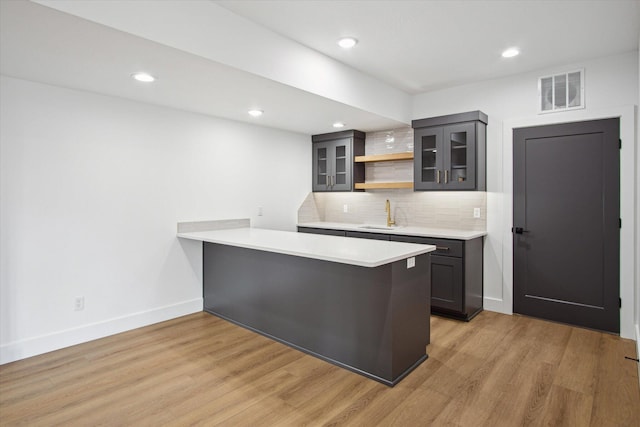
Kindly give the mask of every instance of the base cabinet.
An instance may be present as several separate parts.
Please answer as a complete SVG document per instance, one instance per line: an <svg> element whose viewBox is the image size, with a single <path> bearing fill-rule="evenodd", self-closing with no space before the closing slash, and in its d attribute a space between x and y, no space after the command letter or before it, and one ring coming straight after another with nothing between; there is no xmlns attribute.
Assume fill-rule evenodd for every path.
<svg viewBox="0 0 640 427"><path fill-rule="evenodd" d="M426 348L430 338L429 306L423 302L429 300L430 287L425 282L430 266L428 254L416 255L414 268L407 269L405 259L374 267L366 267L247 248L203 242L203 294L205 311L316 357L392 387L427 359Z"/></svg>
<svg viewBox="0 0 640 427"><path fill-rule="evenodd" d="M431 313L468 321L480 312L483 308L483 237L467 240L441 239L412 236L314 228L306 227L298 227L298 231L310 233L393 241L432 245L436 246L436 251L430 253L431 305Z"/></svg>
<svg viewBox="0 0 640 427"><path fill-rule="evenodd" d="M420 237L392 235L390 240L413 243L435 245L437 249L431 253L431 281L432 285L431 312L442 315L468 321L477 315L483 308L483 264L482 237L468 240L437 239Z"/></svg>

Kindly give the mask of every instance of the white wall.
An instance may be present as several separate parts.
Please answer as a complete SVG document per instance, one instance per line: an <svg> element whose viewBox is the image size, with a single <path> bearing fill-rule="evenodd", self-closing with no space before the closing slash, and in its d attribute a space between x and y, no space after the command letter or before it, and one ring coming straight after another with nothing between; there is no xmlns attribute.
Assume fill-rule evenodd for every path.
<svg viewBox="0 0 640 427"><path fill-rule="evenodd" d="M621 134L623 138L623 149L621 153L621 172L626 179L621 179L622 211L624 228L622 233L621 294L623 300L621 336L635 338L633 330L634 316L634 289L638 287L634 264L638 243L634 241L637 212L634 202L636 191L635 179L638 168L635 153L635 115L633 106L638 104L639 83L638 74L638 51L625 54L547 69L525 74L422 94L414 97L413 119L480 109L488 114L487 143L488 156L487 229L489 233L485 246L485 308L508 313L512 312L512 278L511 237L512 207L511 203L512 163L510 134L513 127L565 121L583 120L614 115L622 115ZM537 115L537 77L552 73L567 71L585 67L586 109L541 115Z"/></svg>
<svg viewBox="0 0 640 427"><path fill-rule="evenodd" d="M202 310L200 243L175 238L177 221L248 217L257 226L294 230L297 209L310 190L311 156L309 136L235 122L1 76L0 83L1 158L0 193L0 364L185 314ZM85 297L85 310L74 312L74 297ZM263 206L264 216L257 217L257 206Z"/></svg>

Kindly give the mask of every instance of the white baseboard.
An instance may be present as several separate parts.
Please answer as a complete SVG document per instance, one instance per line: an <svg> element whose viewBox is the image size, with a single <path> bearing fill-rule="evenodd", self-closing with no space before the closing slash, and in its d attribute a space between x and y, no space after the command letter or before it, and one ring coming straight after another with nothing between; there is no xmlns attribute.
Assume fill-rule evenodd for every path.
<svg viewBox="0 0 640 427"><path fill-rule="evenodd" d="M203 298L196 299L115 318L60 331L45 335L16 341L0 346L0 365L82 343L160 322L201 311L203 310Z"/></svg>
<svg viewBox="0 0 640 427"><path fill-rule="evenodd" d="M509 309L505 307L504 300L502 299L493 298L487 297L483 297L483 308L484 310L496 312L510 315L513 314Z"/></svg>

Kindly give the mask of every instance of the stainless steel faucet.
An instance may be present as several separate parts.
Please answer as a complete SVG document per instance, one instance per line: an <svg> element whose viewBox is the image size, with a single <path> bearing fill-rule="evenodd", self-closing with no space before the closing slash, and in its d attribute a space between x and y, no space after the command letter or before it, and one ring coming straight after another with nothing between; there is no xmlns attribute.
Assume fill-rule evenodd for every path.
<svg viewBox="0 0 640 427"><path fill-rule="evenodd" d="M387 215L387 227L392 227L390 226L395 225L395 220L394 222L391 218L391 208L389 200L387 199L386 201L385 208Z"/></svg>

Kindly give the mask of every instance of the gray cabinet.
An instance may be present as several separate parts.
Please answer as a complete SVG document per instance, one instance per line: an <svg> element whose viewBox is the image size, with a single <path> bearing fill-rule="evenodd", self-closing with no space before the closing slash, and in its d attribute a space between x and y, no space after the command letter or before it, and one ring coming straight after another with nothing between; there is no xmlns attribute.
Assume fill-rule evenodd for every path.
<svg viewBox="0 0 640 427"><path fill-rule="evenodd" d="M431 312L468 321L480 312L483 307L483 266L482 237L468 240L437 239L420 237L392 235L390 240L413 243L435 245L437 250L431 253Z"/></svg>
<svg viewBox="0 0 640 427"><path fill-rule="evenodd" d="M353 191L353 183L364 181L364 164L354 164L354 156L364 155L364 146L365 134L355 130L349 131L337 132L312 136L313 157L312 172L312 191L317 192L340 191Z"/></svg>
<svg viewBox="0 0 640 427"><path fill-rule="evenodd" d="M468 321L483 310L483 237L467 240L442 239L400 235L302 227L298 227L298 232L344 236L350 237L434 245L437 249L430 253L431 305L431 313Z"/></svg>
<svg viewBox="0 0 640 427"><path fill-rule="evenodd" d="M411 121L414 129L414 190L486 190L486 133L487 115L478 111Z"/></svg>

